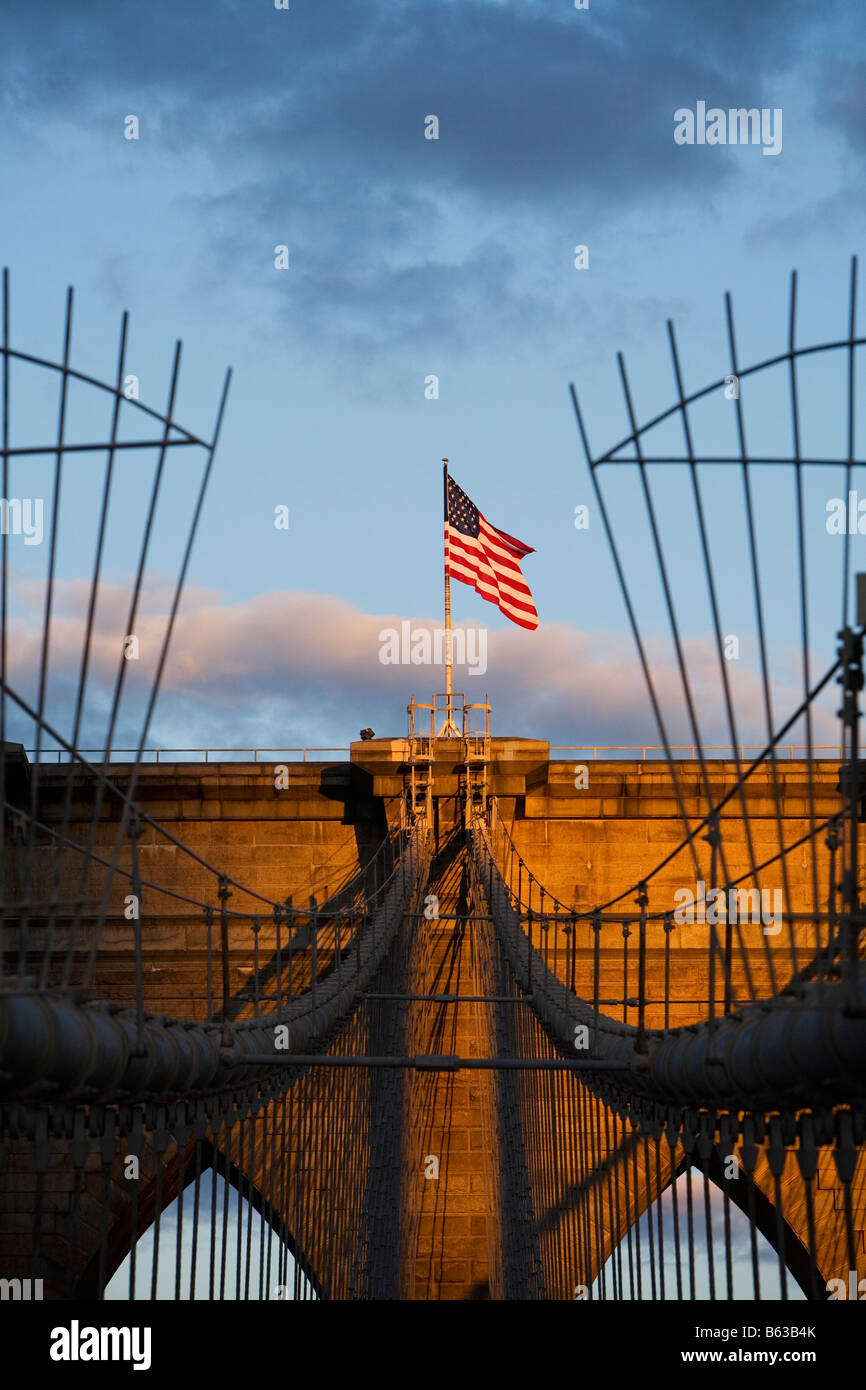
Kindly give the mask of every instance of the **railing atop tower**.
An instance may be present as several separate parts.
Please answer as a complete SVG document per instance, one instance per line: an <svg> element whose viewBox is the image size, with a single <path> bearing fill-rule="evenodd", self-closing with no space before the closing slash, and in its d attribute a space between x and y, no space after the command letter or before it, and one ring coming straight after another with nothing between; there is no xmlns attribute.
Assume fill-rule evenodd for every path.
<svg viewBox="0 0 866 1390"><path fill-rule="evenodd" d="M417 701L413 695L408 707L409 725L409 805L414 812L422 810L429 816L432 808L433 768L438 744L444 744L448 754L462 769L463 790L467 800L483 811L487 800L487 773L491 757L490 700L467 702L464 694L438 692L427 702Z"/></svg>
<svg viewBox="0 0 866 1390"><path fill-rule="evenodd" d="M490 743L490 701L467 702L464 694L437 692L429 702L417 701L414 694L408 706L410 754L429 755L437 739L462 739L474 757L481 756L489 757Z"/></svg>

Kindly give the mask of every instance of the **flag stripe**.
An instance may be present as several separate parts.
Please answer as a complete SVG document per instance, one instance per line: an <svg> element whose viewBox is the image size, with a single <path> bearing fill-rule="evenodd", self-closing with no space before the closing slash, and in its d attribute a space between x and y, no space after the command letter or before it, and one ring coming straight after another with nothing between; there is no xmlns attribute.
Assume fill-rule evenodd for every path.
<svg viewBox="0 0 866 1390"><path fill-rule="evenodd" d="M529 587L518 562L533 550L530 546L489 524L475 505L452 479L448 477L446 490L445 573L471 586L487 601L495 603L505 616L526 629L533 630L538 627L538 617Z"/></svg>
<svg viewBox="0 0 866 1390"><path fill-rule="evenodd" d="M513 554L501 546L491 534L482 521L480 535L483 539L483 546L487 552L496 556L503 566L521 574L519 565ZM475 538L466 538L471 540Z"/></svg>
<svg viewBox="0 0 866 1390"><path fill-rule="evenodd" d="M537 615L534 610L525 606L518 608L497 591L477 582L473 583L461 574L451 570L452 577L459 579L471 585L482 598L497 605L504 614L517 624L533 631L538 625Z"/></svg>
<svg viewBox="0 0 866 1390"><path fill-rule="evenodd" d="M505 575L477 545L464 545L469 538L449 528L450 535L446 531L446 571L453 577L472 586L484 598L497 604L503 613L521 626L531 629L537 628L538 618L530 591L518 569Z"/></svg>
<svg viewBox="0 0 866 1390"><path fill-rule="evenodd" d="M466 538L459 535L451 537L451 553L462 554L470 565L477 564L496 573L503 581L519 590L528 591L528 587L518 567L506 566L494 555L470 539L467 544Z"/></svg>
<svg viewBox="0 0 866 1390"><path fill-rule="evenodd" d="M526 585L519 586L512 578L501 575L493 567L484 564L483 560L474 555L467 556L459 546L452 543L449 560L452 568L462 571L455 576L471 584L477 576L481 581L486 581L486 586L496 592L500 591L529 611L535 611L530 592ZM521 600L528 600L528 603L521 603Z"/></svg>
<svg viewBox="0 0 866 1390"><path fill-rule="evenodd" d="M486 598L500 606L509 616L518 615L527 619L537 617L534 607L530 604L519 603L502 594L499 589L480 580L476 580L473 585L482 597ZM468 583L473 583L458 571L451 569L451 575Z"/></svg>
<svg viewBox="0 0 866 1390"><path fill-rule="evenodd" d="M479 564L494 571L505 583L520 591L529 594L529 589L518 565L512 560L504 561L476 538L466 536L451 529L450 544L452 552L463 553L469 564Z"/></svg>

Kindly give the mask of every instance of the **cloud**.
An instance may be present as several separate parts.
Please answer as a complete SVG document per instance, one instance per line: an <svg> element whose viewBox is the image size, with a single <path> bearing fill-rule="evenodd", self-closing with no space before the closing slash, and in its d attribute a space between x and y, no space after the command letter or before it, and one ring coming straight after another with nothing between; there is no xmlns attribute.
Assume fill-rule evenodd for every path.
<svg viewBox="0 0 866 1390"><path fill-rule="evenodd" d="M108 0L14 8L3 20L6 117L34 130L42 113L84 128L95 141L115 139L124 112L137 112L143 122L143 148L162 151L172 188L196 153L213 162L217 192L191 192L186 202L208 250L188 272L203 283L236 284L247 298L260 282L263 248L284 241L292 248L293 269L270 312L306 336L339 349L402 348L422 331L427 350L468 343L481 323L488 338L516 328L538 337L563 329L563 285L554 268L567 265L571 241L611 242L618 218L639 212L644 226L671 210L671 204L732 193L751 166L730 151L674 147L673 111L699 97L723 106L772 102L774 79L812 47L824 52L823 28L837 6L815 8L804 0L696 8L689 0L671 0L662 8L635 0L581 13L559 0L516 5L477 0L420 5L403 0L295 1L287 13L225 0L155 1L141 11L120 9ZM847 98L837 97L838 121L856 144L860 129L853 68ZM440 118L440 140L423 139L424 117Z"/></svg>
<svg viewBox="0 0 866 1390"><path fill-rule="evenodd" d="M829 226L834 227L838 235L847 225L859 236L866 210L866 193L861 189L847 187L825 198L814 200L780 214L768 213L756 219L748 231L747 241L750 246L767 248L782 242L799 247Z"/></svg>
<svg viewBox="0 0 866 1390"><path fill-rule="evenodd" d="M402 648L402 664L383 664L384 633L409 622L411 632L438 627L436 620L364 613L343 599L296 591L268 593L233 604L200 588L187 594L179 614L147 747L345 747L368 724L380 735L401 736L406 729L406 705L411 694L425 700L443 684L441 666L412 663L412 645ZM626 639L614 634L581 632L566 624L544 624L532 634L511 626L486 629L486 670L472 675L468 666L455 666L455 687L472 700L491 699L494 732L546 739L555 745L658 745L659 737L634 651ZM127 590L106 585L99 604L81 745L96 748L104 738L113 685L121 666L127 607ZM80 666L87 589L84 581L59 582L50 651L49 715L68 738ZM137 629L140 657L123 664L125 691L114 746L136 746L166 626L168 588L158 584L147 591ZM698 635L686 643L687 665L705 741L717 745L727 742L714 650L708 638ZM33 701L39 660L39 585L25 586L11 628L11 684ZM648 637L646 650L673 743L693 742L673 657L662 638ZM741 741L754 744L763 740L762 696L758 673L744 667L731 673ZM799 703L796 671L778 653L774 699L779 722ZM818 741L832 742L836 736L831 714L818 712L816 727ZM32 747L33 729L13 719L14 737ZM469 647L470 666L477 665L478 648Z"/></svg>
<svg viewBox="0 0 866 1390"><path fill-rule="evenodd" d="M821 116L843 134L852 148L862 156L866 151L866 61L851 62L835 59L824 66L821 86L825 98L818 109Z"/></svg>

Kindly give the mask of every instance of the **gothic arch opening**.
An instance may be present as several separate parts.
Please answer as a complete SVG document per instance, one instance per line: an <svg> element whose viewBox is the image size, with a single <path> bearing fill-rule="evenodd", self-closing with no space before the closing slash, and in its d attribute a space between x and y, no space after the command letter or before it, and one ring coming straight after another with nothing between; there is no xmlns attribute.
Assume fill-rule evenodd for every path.
<svg viewBox="0 0 866 1390"><path fill-rule="evenodd" d="M754 1301L755 1294L753 1263L757 1264L761 1300L778 1300L783 1296L778 1237L779 1223L775 1206L745 1173L727 1183L727 1213L723 1170L715 1152L707 1163L706 1181L700 1164L684 1158L659 1196L647 1206L609 1256L590 1289L590 1298L690 1300L728 1300L729 1289L734 1300ZM807 1251L785 1219L781 1221L788 1302L809 1298L810 1266ZM691 1177L691 1223L689 1217L689 1188Z"/></svg>
<svg viewBox="0 0 866 1390"><path fill-rule="evenodd" d="M265 1197L224 1153L205 1141L202 1150L197 1207L195 1202L196 1178L193 1164L185 1164L182 1195L178 1190L179 1165L176 1154L162 1176L164 1199L157 1226L152 1187L140 1195L134 1278L132 1287L132 1210L112 1233L106 1266L105 1300L150 1300L156 1259L155 1297L161 1300L190 1299L311 1300L324 1296L318 1277L277 1212L271 1210ZM76 1297L99 1297L99 1253L95 1254L79 1283Z"/></svg>

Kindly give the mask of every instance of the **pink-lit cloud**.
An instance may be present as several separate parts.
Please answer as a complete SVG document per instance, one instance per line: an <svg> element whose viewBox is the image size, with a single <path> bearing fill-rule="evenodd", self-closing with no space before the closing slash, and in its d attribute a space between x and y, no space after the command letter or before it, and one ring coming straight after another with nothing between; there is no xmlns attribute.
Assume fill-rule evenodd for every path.
<svg viewBox="0 0 866 1390"><path fill-rule="evenodd" d="M364 613L342 598L294 590L268 593L232 604L212 590L189 589L178 614L147 746L171 747L256 747L345 746L364 725L391 736L404 733L408 697L426 699L443 685L442 667L424 664L382 664L383 632L409 621L412 633L441 626L435 619ZM624 635L584 632L565 624L543 624L535 633L508 626L486 630L486 670L471 674L465 665L455 667L455 688L475 700L491 697L494 731L544 738L561 745L656 745L660 741L634 645ZM89 589L84 580L56 584L49 656L49 716L68 738L77 686ZM119 586L101 588L93 635L87 698L80 743L94 747L104 736L106 714L120 666L129 608L129 591ZM140 656L124 663L124 694L115 745L136 743L165 633L172 589L159 582L146 588L134 629ZM10 682L28 700L36 698L44 587L31 581L18 585L9 628ZM708 633L685 640L686 663L703 740L714 745L729 742L714 644ZM673 743L693 743L672 645L657 635L645 643L656 691ZM763 740L765 723L754 644L745 643L741 659L727 663L741 742L755 744ZM800 674L783 653L776 653L773 689L775 721L779 725L800 704ZM830 702L816 712L815 738L830 744L838 738ZM32 731L21 730L23 742L32 743ZM802 742L802 730L785 741Z"/></svg>

